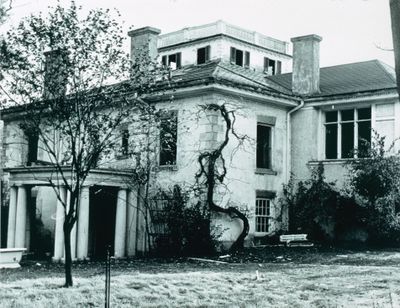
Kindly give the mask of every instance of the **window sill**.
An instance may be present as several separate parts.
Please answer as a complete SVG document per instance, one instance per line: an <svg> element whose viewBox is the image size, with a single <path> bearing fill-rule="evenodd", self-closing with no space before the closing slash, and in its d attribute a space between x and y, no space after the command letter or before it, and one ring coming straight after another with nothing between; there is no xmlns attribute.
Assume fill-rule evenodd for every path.
<svg viewBox="0 0 400 308"><path fill-rule="evenodd" d="M273 169L260 168L256 168L255 171L256 174L267 175L277 175L277 172L272 170Z"/></svg>
<svg viewBox="0 0 400 308"><path fill-rule="evenodd" d="M313 166L319 165L317 164L321 163L324 165L342 165L354 160L356 159L354 158L348 158L346 159L334 159L316 160L310 161L306 164L308 165Z"/></svg>
<svg viewBox="0 0 400 308"><path fill-rule="evenodd" d="M167 171L177 171L178 169L177 165L159 165L158 167L158 171L162 171L166 170Z"/></svg>

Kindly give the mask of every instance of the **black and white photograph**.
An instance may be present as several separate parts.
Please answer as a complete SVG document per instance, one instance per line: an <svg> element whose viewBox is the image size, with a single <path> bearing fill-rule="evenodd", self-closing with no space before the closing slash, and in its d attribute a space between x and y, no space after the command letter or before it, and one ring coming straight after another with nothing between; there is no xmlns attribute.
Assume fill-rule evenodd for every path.
<svg viewBox="0 0 400 308"><path fill-rule="evenodd" d="M0 308L123 307L358 308L400 308L400 0L0 0Z"/></svg>

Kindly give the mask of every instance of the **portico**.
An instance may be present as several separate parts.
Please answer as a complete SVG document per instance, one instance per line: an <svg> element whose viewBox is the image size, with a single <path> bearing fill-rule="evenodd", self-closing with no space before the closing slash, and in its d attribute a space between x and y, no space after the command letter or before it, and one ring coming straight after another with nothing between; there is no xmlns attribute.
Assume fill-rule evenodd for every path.
<svg viewBox="0 0 400 308"><path fill-rule="evenodd" d="M114 247L114 257L119 258L136 255L137 227L137 190L132 188L130 184L132 174L128 170L94 169L88 176L81 190L77 208L77 220L71 232L71 252L73 260L84 260L90 257L89 249L90 211L102 208L90 204L91 187L110 187L117 192L116 197L115 211ZM65 184L56 173L52 166L33 166L29 167L9 168L4 171L9 174L10 195L7 239L7 248L29 248L29 226L30 222L28 204L31 188L35 186L51 186L56 187L58 193L54 216L55 221L53 261L61 261L64 257L64 238L63 225L65 217L65 210L63 204L69 204L70 194ZM71 179L67 165L63 173L65 179ZM106 204L102 207L113 205Z"/></svg>

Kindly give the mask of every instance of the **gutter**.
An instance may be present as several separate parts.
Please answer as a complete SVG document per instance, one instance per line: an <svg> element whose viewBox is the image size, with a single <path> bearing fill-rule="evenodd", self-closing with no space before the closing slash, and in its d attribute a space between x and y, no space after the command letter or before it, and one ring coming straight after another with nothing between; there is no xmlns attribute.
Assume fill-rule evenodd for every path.
<svg viewBox="0 0 400 308"><path fill-rule="evenodd" d="M290 178L291 172L291 115L295 112L302 108L304 105L304 100L300 98L300 104L292 109L288 111L286 118L287 123L286 142L286 166L285 183L288 183Z"/></svg>

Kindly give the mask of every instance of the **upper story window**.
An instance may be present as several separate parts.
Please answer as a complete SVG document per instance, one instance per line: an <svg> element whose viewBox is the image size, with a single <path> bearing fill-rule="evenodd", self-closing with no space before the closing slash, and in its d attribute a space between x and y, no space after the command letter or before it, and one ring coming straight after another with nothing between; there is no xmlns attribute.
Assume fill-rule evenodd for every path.
<svg viewBox="0 0 400 308"><path fill-rule="evenodd" d="M264 57L264 72L268 74L269 75L281 74L281 67L282 65L281 61L277 60L269 59L271 58Z"/></svg>
<svg viewBox="0 0 400 308"><path fill-rule="evenodd" d="M326 159L331 159L352 158L356 156L360 157L365 156L366 152L371 141L371 107L366 108L350 109L335 111L330 111L325 113L325 153Z"/></svg>
<svg viewBox="0 0 400 308"><path fill-rule="evenodd" d="M272 129L271 126L261 123L257 123L257 138L256 161L256 168L271 169L271 146L272 142L271 138L272 132L271 134Z"/></svg>
<svg viewBox="0 0 400 308"><path fill-rule="evenodd" d="M159 165L162 166L176 165L177 155L177 111L170 111L165 114L161 119L160 128L160 144Z"/></svg>
<svg viewBox="0 0 400 308"><path fill-rule="evenodd" d="M162 64L165 66L169 66L173 69L177 69L181 68L181 54L179 51L178 53L167 55L162 56Z"/></svg>
<svg viewBox="0 0 400 308"><path fill-rule="evenodd" d="M121 155L123 156L127 156L129 153L129 131L128 129L125 129L121 130Z"/></svg>
<svg viewBox="0 0 400 308"><path fill-rule="evenodd" d="M38 158L38 148L39 136L37 132L30 132L26 134L27 136L28 144L27 163L29 165L33 163L37 162Z"/></svg>
<svg viewBox="0 0 400 308"><path fill-rule="evenodd" d="M201 48L197 49L197 64L201 64L205 63L210 60L210 46L208 46Z"/></svg>
<svg viewBox="0 0 400 308"><path fill-rule="evenodd" d="M237 65L246 67L247 69L250 65L250 52L246 51L244 52L241 50L231 47L230 50L230 62Z"/></svg>

